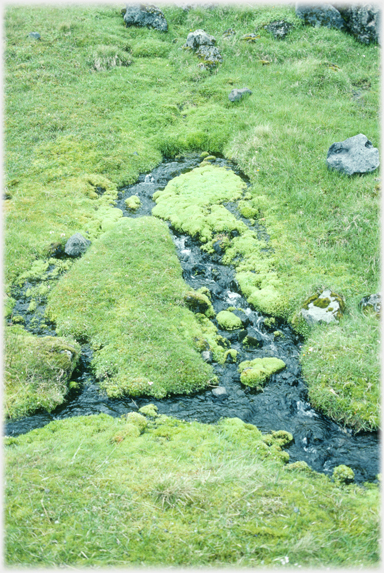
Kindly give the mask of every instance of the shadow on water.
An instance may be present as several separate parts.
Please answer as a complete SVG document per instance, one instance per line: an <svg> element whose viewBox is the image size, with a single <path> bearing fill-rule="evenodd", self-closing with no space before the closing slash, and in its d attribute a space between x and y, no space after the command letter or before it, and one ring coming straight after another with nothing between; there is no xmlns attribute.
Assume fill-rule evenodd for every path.
<svg viewBox="0 0 384 573"><path fill-rule="evenodd" d="M207 287L211 291L213 307L216 313L229 307L242 308L242 329L229 332L220 329L217 320L212 320L219 329L219 334L228 340L228 345L238 351L238 362L269 356L282 359L287 366L284 370L271 376L263 391L258 393L241 384L237 364L228 362L223 365L211 363L225 393L216 398L211 388L193 395L178 395L159 400L152 397L110 399L100 389L91 371L92 350L83 345L80 362L72 378L82 383L80 390L70 392L65 403L50 413L40 411L31 416L6 424L5 435L15 436L45 425L53 420L76 416L104 413L117 417L151 403L157 406L159 412L187 421L214 423L223 417L237 417L258 427L261 431L284 430L292 433L294 440L288 449L291 463L303 459L315 470L331 475L335 465L346 464L354 470L356 482L375 481L379 470L379 440L376 432L361 432L355 435L350 429L341 427L327 417L313 409L308 402L307 386L302 378L299 361L300 337L285 323L279 320L272 328L265 323L265 316L253 309L242 295L233 268L222 264L220 250L213 255L209 255L201 250L198 243L189 236L177 234L169 227L183 271L183 278L193 288ZM152 198L154 192L165 187L171 179L198 166L201 160L198 155L176 160L166 160L150 173L140 176L138 182L120 190L116 207L120 208L125 216L138 217L150 214L155 204ZM133 195L139 195L142 206L134 213L128 212L124 200ZM230 167L248 183L248 181L235 166L222 158L216 158L215 164ZM22 287L18 301L20 314L29 305ZM241 217L235 203L225 205L233 214L249 225L249 221ZM260 238L269 239L266 230L256 222L254 228ZM247 332L252 334L254 346L244 346L242 342ZM54 335L53 325L47 325L47 331L35 330L35 334ZM284 335L276 337L273 332L278 328ZM43 300L38 310L43 317L44 305Z"/></svg>

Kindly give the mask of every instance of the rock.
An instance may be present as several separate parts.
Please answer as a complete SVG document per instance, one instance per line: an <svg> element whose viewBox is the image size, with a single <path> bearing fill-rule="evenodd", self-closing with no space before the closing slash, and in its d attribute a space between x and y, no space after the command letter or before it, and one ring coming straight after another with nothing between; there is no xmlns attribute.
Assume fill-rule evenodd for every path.
<svg viewBox="0 0 384 573"><path fill-rule="evenodd" d="M205 68L210 69L219 65L217 64L222 62L222 57L220 51L214 46L210 46L203 45L196 51L196 55L199 57L200 62L200 66Z"/></svg>
<svg viewBox="0 0 384 573"><path fill-rule="evenodd" d="M238 101L242 99L245 94L252 94L251 90L247 88L243 88L241 89L233 89L228 96L229 100L232 102Z"/></svg>
<svg viewBox="0 0 384 573"><path fill-rule="evenodd" d="M41 38L40 34L37 32L31 32L30 34L29 32L29 37L30 37L36 40L40 40Z"/></svg>
<svg viewBox="0 0 384 573"><path fill-rule="evenodd" d="M296 15L305 21L305 23L316 27L324 26L330 28L345 29L345 23L339 11L335 7L330 4L324 3L325 4L309 5L311 4L297 2L295 8Z"/></svg>
<svg viewBox="0 0 384 573"><path fill-rule="evenodd" d="M372 144L365 135L359 134L343 141L332 144L328 150L327 159L327 168L334 169L344 174L351 175L356 173L360 174L369 173L375 170L379 165L379 152L377 148L374 148Z"/></svg>
<svg viewBox="0 0 384 573"><path fill-rule="evenodd" d="M213 389L212 392L213 396L221 401L228 398L228 394L225 388L226 387L219 386L218 387Z"/></svg>
<svg viewBox="0 0 384 573"><path fill-rule="evenodd" d="M127 5L124 15L124 21L127 27L133 26L142 27L150 27L163 32L168 32L168 25L163 13L160 9L152 5L147 5L139 4L137 5Z"/></svg>
<svg viewBox="0 0 384 573"><path fill-rule="evenodd" d="M372 312L376 314L379 318L381 314L381 294L373 294L362 298L359 304L359 306L364 313Z"/></svg>
<svg viewBox="0 0 384 573"><path fill-rule="evenodd" d="M244 341L245 344L251 346L256 347L261 346L263 342L263 337L255 328L251 327L247 329L247 335L245 340Z"/></svg>
<svg viewBox="0 0 384 573"><path fill-rule="evenodd" d="M341 6L335 5L342 17L349 32L359 41L365 44L376 43L380 43L380 12L379 7L372 4L356 4L354 5L345 5Z"/></svg>
<svg viewBox="0 0 384 573"><path fill-rule="evenodd" d="M204 361L210 364L213 360L212 352L208 350L204 350L201 355Z"/></svg>
<svg viewBox="0 0 384 573"><path fill-rule="evenodd" d="M238 329L242 328L242 320L233 313L225 310L218 313L216 317L219 324L220 328L231 331L231 330Z"/></svg>
<svg viewBox="0 0 384 573"><path fill-rule="evenodd" d="M338 322L341 317L345 307L344 303L341 297L329 289L325 289L321 294L316 294L310 297L304 304L302 309L299 314L304 318L309 325L313 325L322 322L329 323L334 322Z"/></svg>
<svg viewBox="0 0 384 573"><path fill-rule="evenodd" d="M240 319L243 327L247 327L250 323L250 320L247 314L242 310L241 310L236 309L231 312Z"/></svg>
<svg viewBox="0 0 384 573"><path fill-rule="evenodd" d="M248 33L250 34L246 34L240 38L240 40L245 41L249 43L253 43L256 42L259 38L260 37L253 33Z"/></svg>
<svg viewBox="0 0 384 573"><path fill-rule="evenodd" d="M205 294L197 292L189 292L184 295L184 300L187 307L192 311L197 313L204 314L208 317L214 317L215 313L210 300Z"/></svg>
<svg viewBox="0 0 384 573"><path fill-rule="evenodd" d="M279 21L274 21L263 27L267 30L273 35L275 39L281 39L285 38L290 31L293 26L294 25L290 23L283 20Z"/></svg>
<svg viewBox="0 0 384 573"><path fill-rule="evenodd" d="M92 242L86 239L79 233L76 233L70 237L67 242L65 246L65 253L70 256L75 257L79 256L87 250L91 243Z"/></svg>
<svg viewBox="0 0 384 573"><path fill-rule="evenodd" d="M195 31L188 34L186 44L182 47L189 48L193 50L197 50L201 46L213 46L216 42L215 38L207 33L201 29Z"/></svg>

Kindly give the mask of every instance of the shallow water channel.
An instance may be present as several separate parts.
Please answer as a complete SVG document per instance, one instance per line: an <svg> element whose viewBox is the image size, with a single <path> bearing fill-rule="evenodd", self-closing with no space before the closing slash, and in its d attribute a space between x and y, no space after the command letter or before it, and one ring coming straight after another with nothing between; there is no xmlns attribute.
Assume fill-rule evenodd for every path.
<svg viewBox="0 0 384 573"><path fill-rule="evenodd" d="M213 256L201 251L199 243L187 235L177 234L170 228L183 271L184 280L193 288L207 287L212 292L212 303L216 313L231 307L244 309L243 328L230 332L219 329L219 334L228 339L231 346L239 352L237 362L268 356L280 358L287 364L285 369L273 375L259 393L241 384L237 365L229 362L223 365L212 363L221 387L225 388L226 393L216 398L211 388L190 396L180 395L158 400L152 397L109 399L99 388L90 368L92 353L89 347L84 346L79 364L72 378L83 382L80 390L70 392L65 403L50 413L41 411L31 416L5 424L5 435L15 436L45 425L53 420L74 416L104 413L117 417L151 403L156 404L159 413L170 415L183 420L215 423L222 417L237 417L256 426L264 433L274 430L285 430L292 433L295 441L287 448L291 463L302 459L317 471L331 475L335 465L346 464L354 470L356 482L375 481L379 470L379 441L377 432L361 432L353 435L352 430L339 426L309 405L306 385L302 377L298 358L301 344L300 339L288 325L278 319L272 327L265 324L266 316L253 310L241 294L232 268L221 264L220 247ZM186 158L165 161L148 174L140 176L138 183L120 190L117 205L126 216L135 217L150 215L155 204L152 198L154 192L165 187L171 179L198 166L201 160L197 155ZM16 311L25 317L25 327L39 335L55 335L54 326L38 327L44 312L44 299L33 314L27 312L29 302L26 293L29 283L12 293L17 300ZM141 207L133 214L126 209L125 200L132 195L139 195ZM242 341L248 329L256 341L254 347L244 347ZM223 159L217 158L214 164L229 166L246 180L235 166ZM250 225L238 212L235 204L224 204L230 211ZM260 236L269 239L265 229L257 224L253 228ZM276 330L282 331L283 336L274 336Z"/></svg>

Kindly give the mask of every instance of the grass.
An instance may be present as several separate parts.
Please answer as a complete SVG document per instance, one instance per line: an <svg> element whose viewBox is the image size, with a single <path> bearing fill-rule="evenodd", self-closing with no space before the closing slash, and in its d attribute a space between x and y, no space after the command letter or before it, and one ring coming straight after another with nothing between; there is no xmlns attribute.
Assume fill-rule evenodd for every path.
<svg viewBox="0 0 384 573"><path fill-rule="evenodd" d="M24 436L6 439L6 508L4 513L7 529L5 558L7 565L96 567L153 565L176 566L264 566L319 567L323 566L368 567L378 563L378 487L369 484L365 486L347 485L312 471L303 463L285 465L280 434L263 436L256 428L237 419L227 419L213 426L196 423L188 423L164 416L149 420L146 428L117 442L113 439L132 423L103 415L57 420Z"/></svg>

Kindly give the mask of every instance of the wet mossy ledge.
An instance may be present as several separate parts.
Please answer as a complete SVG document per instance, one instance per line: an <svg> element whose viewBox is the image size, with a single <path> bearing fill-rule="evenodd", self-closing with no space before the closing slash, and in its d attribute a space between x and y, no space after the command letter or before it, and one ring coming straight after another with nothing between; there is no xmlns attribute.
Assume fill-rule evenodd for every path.
<svg viewBox="0 0 384 573"><path fill-rule="evenodd" d="M4 404L6 418L17 418L26 416L40 409L51 411L63 403L66 395L71 387L70 379L80 356L80 345L72 338L50 337L35 337L19 325L9 327L5 341L5 366L6 370Z"/></svg>
<svg viewBox="0 0 384 573"><path fill-rule="evenodd" d="M135 219L123 218L96 240L83 257L74 264L49 297L47 316L56 323L58 334L89 342L94 352L92 365L101 386L110 397L149 395L161 398L173 393L189 393L202 389L216 380L211 366L202 361L200 351L210 348L217 360L223 363L225 351L218 343L219 338L215 327L204 314L195 314L185 306L185 297L191 296L190 289L183 280L181 269L167 225L153 216ZM207 296L196 293L207 303Z"/></svg>
<svg viewBox="0 0 384 573"><path fill-rule="evenodd" d="M379 490L376 484L348 484L354 473L345 466L336 467L333 479L310 469L304 461L288 464L289 455L285 448L293 438L288 432L274 432L264 435L254 426L235 418L222 420L216 425L182 421L156 413L156 407L146 406L139 411L117 419L104 414L58 420L16 438L5 438L6 479L5 558L8 565L84 567L139 566L272 566L278 564L307 567L373 567L379 558ZM36 543L37 530L41 539Z"/></svg>

